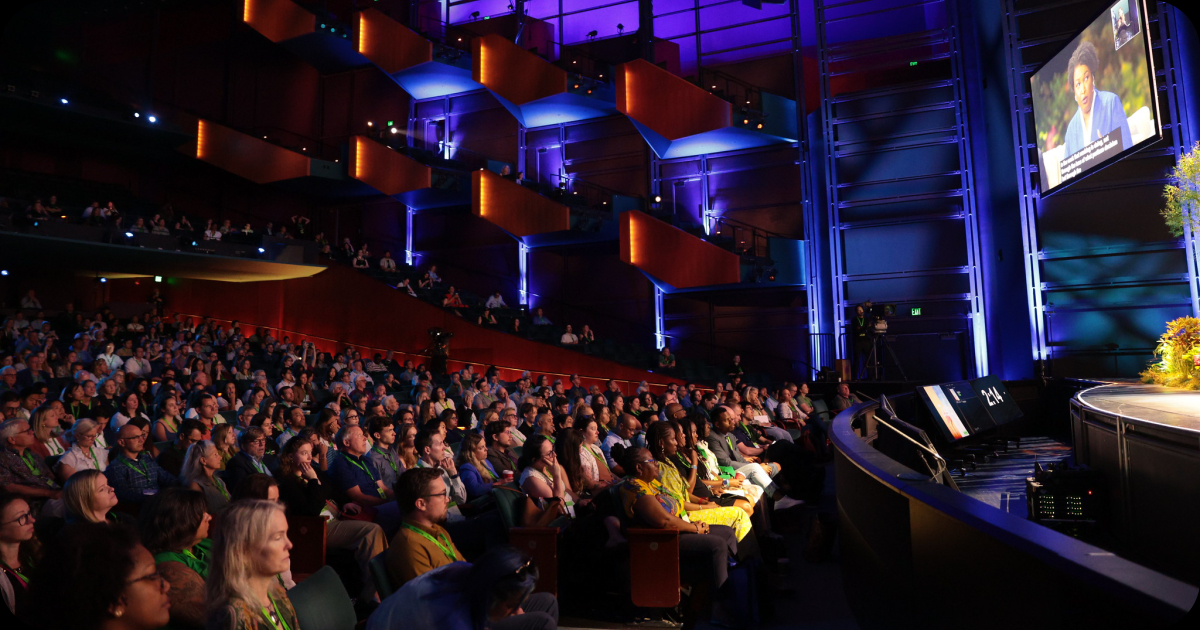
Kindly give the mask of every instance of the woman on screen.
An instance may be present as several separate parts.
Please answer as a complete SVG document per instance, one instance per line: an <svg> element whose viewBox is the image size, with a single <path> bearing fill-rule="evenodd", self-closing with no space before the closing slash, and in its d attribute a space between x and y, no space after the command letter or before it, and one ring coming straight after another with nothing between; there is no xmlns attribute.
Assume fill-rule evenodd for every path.
<svg viewBox="0 0 1200 630"><path fill-rule="evenodd" d="M1067 76L1072 83L1078 109L1068 125L1065 138L1065 158L1073 155L1091 143L1120 128L1121 143L1120 151L1132 146L1131 135L1122 102L1117 94L1100 90L1095 87L1095 78L1099 65L1096 49L1091 42L1082 41L1072 54L1069 61Z"/></svg>

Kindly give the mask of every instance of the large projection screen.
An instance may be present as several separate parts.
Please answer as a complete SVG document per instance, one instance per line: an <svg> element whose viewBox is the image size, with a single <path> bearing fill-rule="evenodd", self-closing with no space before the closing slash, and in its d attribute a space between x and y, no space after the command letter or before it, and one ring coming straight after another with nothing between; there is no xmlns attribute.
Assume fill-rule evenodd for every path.
<svg viewBox="0 0 1200 630"><path fill-rule="evenodd" d="M1081 32L1030 77L1042 196L1049 195L1161 138L1160 122L1157 118L1157 95L1144 0L1117 0L1102 12Z"/></svg>

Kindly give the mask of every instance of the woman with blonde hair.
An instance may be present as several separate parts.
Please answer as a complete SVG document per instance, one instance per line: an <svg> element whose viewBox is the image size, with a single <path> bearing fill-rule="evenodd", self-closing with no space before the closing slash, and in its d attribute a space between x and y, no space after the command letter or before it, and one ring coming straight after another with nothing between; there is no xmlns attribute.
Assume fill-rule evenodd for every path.
<svg viewBox="0 0 1200 630"><path fill-rule="evenodd" d="M99 424L92 420L87 418L77 421L71 431L74 444L59 460L57 467L59 478L65 480L73 476L77 471L88 470L96 470L102 472L108 467L108 450L96 443L102 431Z"/></svg>
<svg viewBox="0 0 1200 630"><path fill-rule="evenodd" d="M116 514L111 511L117 504L116 492L108 483L107 477L99 470L83 470L72 475L64 485L62 498L66 523L83 522L105 523L118 520Z"/></svg>
<svg viewBox="0 0 1200 630"><path fill-rule="evenodd" d="M59 418L61 414L49 405L43 405L36 408L31 414L29 419L30 429L36 439L29 449L43 458L63 455L69 449L66 443L62 438L55 435L55 430L60 427Z"/></svg>
<svg viewBox="0 0 1200 630"><path fill-rule="evenodd" d="M233 503L222 516L214 539L212 559L206 586L208 606L208 618L206 626L209 630L255 630L262 628L297 630L298 626L295 612L287 595L277 576L290 568L289 551L293 546L287 536L288 525L283 505L274 501L248 499Z"/></svg>
<svg viewBox="0 0 1200 630"><path fill-rule="evenodd" d="M203 493L207 504L207 513L216 514L228 504L231 499L229 490L221 479L214 473L221 468L221 453L211 440L201 440L190 445L181 468L180 481L183 486Z"/></svg>

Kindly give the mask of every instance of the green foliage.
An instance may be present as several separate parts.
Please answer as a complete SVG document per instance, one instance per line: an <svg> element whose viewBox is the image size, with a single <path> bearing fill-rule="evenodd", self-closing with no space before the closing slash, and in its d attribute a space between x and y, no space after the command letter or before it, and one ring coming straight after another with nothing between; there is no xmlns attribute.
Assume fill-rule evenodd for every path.
<svg viewBox="0 0 1200 630"><path fill-rule="evenodd" d="M1171 183L1164 187L1164 197L1166 201L1166 208L1161 213L1171 234L1177 237L1183 236L1188 229L1194 232L1200 232L1200 142L1196 142L1192 149L1182 156L1170 174Z"/></svg>
<svg viewBox="0 0 1200 630"><path fill-rule="evenodd" d="M1167 323L1167 330L1160 338L1154 355L1159 359L1141 374L1143 382L1154 383L1171 387L1200 390L1200 318L1190 317L1182 317Z"/></svg>

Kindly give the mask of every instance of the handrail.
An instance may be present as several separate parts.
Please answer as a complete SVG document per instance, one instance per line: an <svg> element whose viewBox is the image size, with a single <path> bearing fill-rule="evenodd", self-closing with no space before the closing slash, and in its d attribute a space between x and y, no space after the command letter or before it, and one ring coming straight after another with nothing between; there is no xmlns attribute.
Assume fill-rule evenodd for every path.
<svg viewBox="0 0 1200 630"><path fill-rule="evenodd" d="M782 234L763 229L734 219L727 218L722 216L716 219L712 234L719 236L726 236L728 231L734 242L733 252L743 255L752 255L758 257L769 257L769 237L789 238ZM743 236L749 231L749 241ZM726 225L728 230L722 230Z"/></svg>
<svg viewBox="0 0 1200 630"><path fill-rule="evenodd" d="M260 137L270 143L311 156L330 161L336 161L340 159L341 153L341 147L275 126L265 125L258 125L250 129L248 133L256 138Z"/></svg>
<svg viewBox="0 0 1200 630"><path fill-rule="evenodd" d="M750 113L762 113L762 88L726 73L708 68L700 67L697 82L698 86L720 98L729 101L743 112Z"/></svg>
<svg viewBox="0 0 1200 630"><path fill-rule="evenodd" d="M611 64L593 56L577 46L586 42L578 42L574 44L564 44L549 38L541 39L542 46L534 48L519 44L523 48L538 55L548 62L584 79L609 83L612 79ZM466 22L447 22L440 16L421 15L414 19L413 29L436 44L470 54L473 39L483 36L470 26L495 16L488 16ZM499 18L513 13L501 13Z"/></svg>
<svg viewBox="0 0 1200 630"><path fill-rule="evenodd" d="M946 486L931 481L927 474L917 473L893 460L863 441L851 426L857 419L878 409L879 403L865 402L846 409L834 418L829 434L838 452L847 462L905 499L933 510L941 517L950 519L1055 570L1163 619L1177 618L1189 611L1196 601L1200 589L1120 557L1110 552L1002 511Z"/></svg>
<svg viewBox="0 0 1200 630"><path fill-rule="evenodd" d="M644 202L642 197L621 192L611 188L577 177L572 177L555 173L551 173L546 175L559 181L557 188L565 193L565 202L569 202L571 196L579 195L588 207L611 210L614 196L620 196L629 197Z"/></svg>

